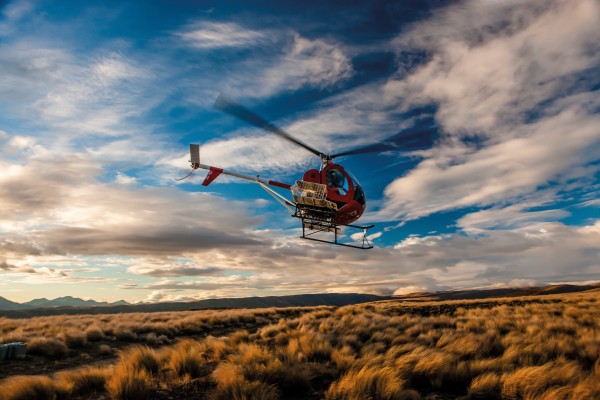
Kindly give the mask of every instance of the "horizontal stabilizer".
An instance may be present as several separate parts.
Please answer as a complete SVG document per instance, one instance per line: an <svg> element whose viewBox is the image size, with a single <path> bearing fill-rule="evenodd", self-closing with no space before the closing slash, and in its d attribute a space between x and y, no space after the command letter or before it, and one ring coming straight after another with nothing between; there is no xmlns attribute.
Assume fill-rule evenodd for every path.
<svg viewBox="0 0 600 400"><path fill-rule="evenodd" d="M210 167L208 175L207 175L202 184L203 186L207 186L215 180L223 171L223 169L218 168L214 167Z"/></svg>

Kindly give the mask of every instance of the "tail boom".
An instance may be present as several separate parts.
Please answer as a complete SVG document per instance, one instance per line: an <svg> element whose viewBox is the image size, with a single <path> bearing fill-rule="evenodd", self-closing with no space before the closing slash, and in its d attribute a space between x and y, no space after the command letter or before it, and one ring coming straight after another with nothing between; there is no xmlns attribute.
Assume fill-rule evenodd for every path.
<svg viewBox="0 0 600 400"><path fill-rule="evenodd" d="M199 145L194 144L190 144L190 159L193 169L204 169L210 171L201 185L207 186L215 180L219 175L223 174L267 185L290 190L291 185L271 180L262 179L257 176L255 177L238 173L220 168L200 163L199 149Z"/></svg>

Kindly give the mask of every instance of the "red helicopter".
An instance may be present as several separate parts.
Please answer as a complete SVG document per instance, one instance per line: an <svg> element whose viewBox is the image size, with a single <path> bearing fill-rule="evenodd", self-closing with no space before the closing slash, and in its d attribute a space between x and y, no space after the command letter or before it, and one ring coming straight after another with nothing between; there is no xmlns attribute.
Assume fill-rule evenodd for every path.
<svg viewBox="0 0 600 400"><path fill-rule="evenodd" d="M248 109L220 94L215 103L215 107L220 110L252 125L275 134L307 150L321 158L321 165L319 169L311 169L305 172L302 178L292 185L245 175L200 163L199 145L190 143L190 154L193 171L197 169L204 169L209 171L202 185L207 186L221 174L225 174L257 183L290 211L293 217L299 218L302 223L302 234L301 238L343 246L364 249L373 249L367 238L367 231L375 225L353 225L352 223L359 219L366 209L366 197L363 189L356 178L340 165L333 162L335 158L349 155L394 150L414 150L422 147L424 136L427 136L429 130L420 129L402 132L385 142L373 144L334 154L325 154L300 141ZM340 241L341 226L362 230L361 243L357 244ZM267 186L291 190L293 201L289 200ZM320 233L333 234L333 241L312 236Z"/></svg>

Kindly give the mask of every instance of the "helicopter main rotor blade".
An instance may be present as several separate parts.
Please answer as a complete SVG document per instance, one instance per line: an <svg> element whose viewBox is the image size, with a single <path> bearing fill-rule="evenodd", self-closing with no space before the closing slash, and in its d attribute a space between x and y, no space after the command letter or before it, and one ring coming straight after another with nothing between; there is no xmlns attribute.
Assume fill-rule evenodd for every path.
<svg viewBox="0 0 600 400"><path fill-rule="evenodd" d="M275 125L267 121L258 115L243 106L220 94L215 102L214 107L252 125L275 134L285 139L302 147L320 157L324 157L324 153L319 151L296 139Z"/></svg>
<svg viewBox="0 0 600 400"><path fill-rule="evenodd" d="M394 151L412 151L424 149L430 147L434 142L436 135L436 130L434 126L416 126L406 130L386 139L382 142L363 146L331 155L331 159L338 157L352 155L377 152Z"/></svg>

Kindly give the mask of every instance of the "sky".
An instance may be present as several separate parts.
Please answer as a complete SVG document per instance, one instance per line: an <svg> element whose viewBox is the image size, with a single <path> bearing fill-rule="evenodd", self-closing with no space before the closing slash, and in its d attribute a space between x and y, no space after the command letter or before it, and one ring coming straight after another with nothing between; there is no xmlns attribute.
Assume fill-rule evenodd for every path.
<svg viewBox="0 0 600 400"><path fill-rule="evenodd" d="M294 2L178 1L85 1L13 0L0 3L0 296L20 302L42 297L72 296L108 301L184 301L193 299L340 292L399 294L422 291L600 282L600 4L597 0L332 1L310 2L299 8ZM206 173L199 171L184 181L174 181L190 172L188 144L200 143L202 163L292 184L320 160L305 150L216 110L212 105L221 92L314 147L329 154L377 142L428 122L437 135L432 147L410 152L391 151L337 158L361 183L367 195L367 211L358 222L375 224L369 235L375 248L365 251L299 240L299 223L256 184L221 176L208 187L200 186Z"/></svg>

